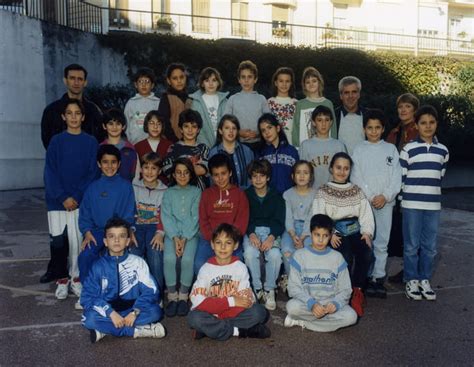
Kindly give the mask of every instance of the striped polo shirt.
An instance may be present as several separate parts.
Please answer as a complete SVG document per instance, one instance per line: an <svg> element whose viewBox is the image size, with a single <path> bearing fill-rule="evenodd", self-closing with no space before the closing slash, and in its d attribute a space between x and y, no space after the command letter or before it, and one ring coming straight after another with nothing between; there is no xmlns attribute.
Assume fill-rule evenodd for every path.
<svg viewBox="0 0 474 367"><path fill-rule="evenodd" d="M434 137L431 145L417 137L417 139L405 145L400 154L400 164L402 168L402 207L410 209L433 210L441 210L441 181L444 176L449 158L449 150Z"/></svg>

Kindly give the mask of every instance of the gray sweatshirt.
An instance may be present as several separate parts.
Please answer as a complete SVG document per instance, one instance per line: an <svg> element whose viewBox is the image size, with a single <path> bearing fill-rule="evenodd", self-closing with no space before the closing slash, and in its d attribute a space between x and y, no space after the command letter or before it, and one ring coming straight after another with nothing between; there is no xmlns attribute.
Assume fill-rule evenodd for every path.
<svg viewBox="0 0 474 367"><path fill-rule="evenodd" d="M306 304L309 311L317 303L323 305L333 302L338 310L348 304L352 291L351 283L347 265L342 255L329 247L322 251L318 251L311 247L307 247L296 250L290 260L290 270L288 288L289 297L299 300Z"/></svg>
<svg viewBox="0 0 474 367"><path fill-rule="evenodd" d="M310 235L309 226L312 215L312 205L316 195L316 190L311 188L310 192L306 195L299 195L294 186L283 193L283 197L286 203L286 211L285 226L287 231L295 230L294 225L295 220L304 220L304 227L302 235Z"/></svg>

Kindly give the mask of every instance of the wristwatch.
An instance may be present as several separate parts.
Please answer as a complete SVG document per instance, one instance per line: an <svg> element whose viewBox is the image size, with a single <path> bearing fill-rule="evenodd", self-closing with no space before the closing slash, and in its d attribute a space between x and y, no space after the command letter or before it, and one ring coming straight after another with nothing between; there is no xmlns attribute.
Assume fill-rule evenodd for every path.
<svg viewBox="0 0 474 367"><path fill-rule="evenodd" d="M141 311L139 309L135 309L132 311L135 316L138 317Z"/></svg>

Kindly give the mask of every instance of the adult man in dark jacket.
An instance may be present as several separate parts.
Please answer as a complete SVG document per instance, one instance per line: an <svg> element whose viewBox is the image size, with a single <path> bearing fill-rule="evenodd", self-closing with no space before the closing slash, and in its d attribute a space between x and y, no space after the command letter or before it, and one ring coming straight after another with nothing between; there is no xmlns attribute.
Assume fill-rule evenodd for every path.
<svg viewBox="0 0 474 367"><path fill-rule="evenodd" d="M65 103L68 99L72 98L81 100L85 108L85 119L82 125L82 130L87 133L96 137L99 142L103 140L103 130L101 126L102 113L99 108L95 104L84 97L83 92L87 84L87 70L79 64L70 64L64 70L64 76L63 81L68 91L58 100L53 102L46 107L43 113L41 124L41 136L44 147L47 149L52 137L66 129L66 125L61 115L64 110Z"/></svg>

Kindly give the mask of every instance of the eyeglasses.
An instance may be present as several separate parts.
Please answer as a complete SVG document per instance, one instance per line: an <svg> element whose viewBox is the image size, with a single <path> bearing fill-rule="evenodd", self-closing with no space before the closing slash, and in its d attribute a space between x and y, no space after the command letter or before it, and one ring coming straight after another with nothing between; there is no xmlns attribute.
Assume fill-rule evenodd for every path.
<svg viewBox="0 0 474 367"><path fill-rule="evenodd" d="M137 82L137 84L146 85L148 85L152 83L151 80L147 79L139 79Z"/></svg>
<svg viewBox="0 0 474 367"><path fill-rule="evenodd" d="M176 170L175 173L175 175L180 176L188 176L190 175L190 171L188 170L182 171Z"/></svg>

